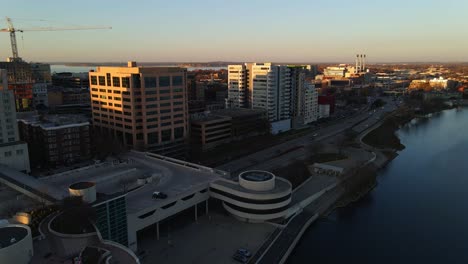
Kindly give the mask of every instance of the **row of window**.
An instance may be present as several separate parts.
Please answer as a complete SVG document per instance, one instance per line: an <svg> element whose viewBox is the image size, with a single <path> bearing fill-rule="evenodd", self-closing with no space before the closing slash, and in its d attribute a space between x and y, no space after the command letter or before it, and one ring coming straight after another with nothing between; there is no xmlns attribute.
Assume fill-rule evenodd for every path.
<svg viewBox="0 0 468 264"><path fill-rule="evenodd" d="M4 157L12 157L13 153L12 151L8 151L4 152ZM18 149L20 150L16 150L16 154L17 156L22 155L24 154L22 153L24 153L22 149Z"/></svg>

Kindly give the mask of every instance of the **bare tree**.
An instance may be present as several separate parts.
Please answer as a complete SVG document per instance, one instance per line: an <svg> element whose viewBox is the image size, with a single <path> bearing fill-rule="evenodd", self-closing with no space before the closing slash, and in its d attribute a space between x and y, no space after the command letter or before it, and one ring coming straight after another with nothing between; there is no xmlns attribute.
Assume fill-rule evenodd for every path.
<svg viewBox="0 0 468 264"><path fill-rule="evenodd" d="M125 193L129 190L128 189L133 181L130 177L121 177L118 183L120 187L121 187L123 192Z"/></svg>

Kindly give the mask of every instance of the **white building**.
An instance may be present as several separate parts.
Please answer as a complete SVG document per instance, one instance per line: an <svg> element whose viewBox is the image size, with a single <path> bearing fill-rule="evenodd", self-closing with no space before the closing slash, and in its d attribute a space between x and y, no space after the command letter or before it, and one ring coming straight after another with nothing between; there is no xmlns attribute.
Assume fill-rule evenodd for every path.
<svg viewBox="0 0 468 264"><path fill-rule="evenodd" d="M318 93L314 85L310 83L306 83L305 86L305 94L304 96L305 100L303 111L304 120L304 124L309 124L309 123L317 121L318 117L319 117L318 108Z"/></svg>
<svg viewBox="0 0 468 264"><path fill-rule="evenodd" d="M7 78L5 70L0 70L0 163L16 169L20 171L30 172L29 158L27 144L19 141L19 136L16 115L15 101L13 91L8 90Z"/></svg>
<svg viewBox="0 0 468 264"><path fill-rule="evenodd" d="M228 65L228 97L226 100L226 108L233 108L248 107L247 103L248 95L247 70L246 65Z"/></svg>
<svg viewBox="0 0 468 264"><path fill-rule="evenodd" d="M268 120L272 123L291 119L293 106L292 105L291 76L291 71L288 66L274 65L271 63L247 63L243 65L228 65L228 98L226 104L227 108L233 108L242 107L256 109L262 109L267 110ZM290 126L281 125L283 131L289 130Z"/></svg>
<svg viewBox="0 0 468 264"><path fill-rule="evenodd" d="M48 105L48 101L47 84L45 83L37 83L33 85L33 104L35 108L39 105L49 106Z"/></svg>
<svg viewBox="0 0 468 264"><path fill-rule="evenodd" d="M318 117L319 119L324 118L328 118L330 115L330 105L328 104L321 104L319 105L318 106Z"/></svg>

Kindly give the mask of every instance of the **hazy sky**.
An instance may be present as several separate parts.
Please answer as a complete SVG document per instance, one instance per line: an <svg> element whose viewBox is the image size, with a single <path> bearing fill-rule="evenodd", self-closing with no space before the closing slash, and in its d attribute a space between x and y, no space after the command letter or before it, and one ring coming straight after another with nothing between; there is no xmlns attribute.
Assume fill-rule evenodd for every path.
<svg viewBox="0 0 468 264"><path fill-rule="evenodd" d="M237 0L233 1L213 0L137 0L133 1L111 0L76 1L56 0L0 0L2 15L11 17L16 28L28 28L46 26L62 27L71 26L113 26L112 30L33 32L17 33L19 53L26 61L113 61L120 62L129 60L146 61L242 61L351 62L356 53L366 53L370 62L421 61L468 61L468 22L467 18L468 0L336 0L332 1L320 0ZM11 56L9 33L0 33L0 59ZM2 19L0 28L6 27L6 21Z"/></svg>

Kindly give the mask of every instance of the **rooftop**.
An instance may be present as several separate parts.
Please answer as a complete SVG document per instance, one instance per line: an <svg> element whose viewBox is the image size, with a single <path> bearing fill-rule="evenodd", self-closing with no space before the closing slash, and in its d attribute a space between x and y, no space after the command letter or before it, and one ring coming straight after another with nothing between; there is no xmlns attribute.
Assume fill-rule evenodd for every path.
<svg viewBox="0 0 468 264"><path fill-rule="evenodd" d="M0 227L0 249L3 248L10 246L20 241L25 237L28 235L28 231L25 227L10 225L11 226Z"/></svg>
<svg viewBox="0 0 468 264"><path fill-rule="evenodd" d="M69 114L51 115L41 116L34 113L33 114L25 115L18 117L18 121L20 121L28 125L39 126L43 129L46 130L62 129L64 128L80 126L85 126L90 124L88 119L85 115Z"/></svg>

